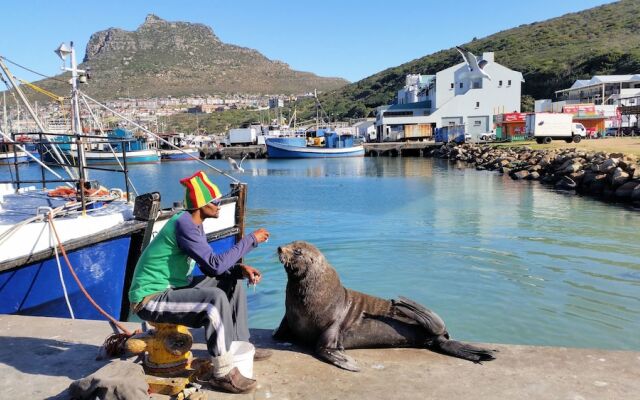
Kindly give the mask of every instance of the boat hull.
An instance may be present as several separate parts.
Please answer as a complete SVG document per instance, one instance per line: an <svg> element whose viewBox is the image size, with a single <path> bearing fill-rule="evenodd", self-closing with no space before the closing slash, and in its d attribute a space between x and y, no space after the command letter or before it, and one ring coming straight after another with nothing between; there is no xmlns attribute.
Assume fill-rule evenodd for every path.
<svg viewBox="0 0 640 400"><path fill-rule="evenodd" d="M363 146L357 146L340 148L306 147L291 146L284 144L267 140L266 144L267 148L267 153L269 158L324 158L347 157L360 157L364 156L364 150Z"/></svg>
<svg viewBox="0 0 640 400"><path fill-rule="evenodd" d="M128 164L156 163L160 161L160 156L156 150L141 150L139 151L131 151L126 153L126 159ZM85 152L85 157L87 165L117 165L118 163L112 152ZM116 153L119 159L122 159L122 154Z"/></svg>
<svg viewBox="0 0 640 400"><path fill-rule="evenodd" d="M70 312L67 306L55 257L0 273L0 313L7 314L69 318ZM121 308L127 257L131 236L127 236L91 245L68 253L69 259L79 279L96 302L111 315L119 316ZM78 287L63 259L60 254L62 274L75 318L96 320L105 319L89 302Z"/></svg>
<svg viewBox="0 0 640 400"><path fill-rule="evenodd" d="M180 161L193 160L193 157L200 158L199 150L194 148L195 149L183 149L182 151L178 150L160 150L161 157L161 161Z"/></svg>
<svg viewBox="0 0 640 400"><path fill-rule="evenodd" d="M53 257L42 261L0 273L0 314L10 314L66 318L71 317L59 276L57 260ZM128 315L121 315L122 305L126 300L125 279L131 236L126 236L94 244L68 253L69 259L79 279L91 296L107 313L120 319L126 319ZM75 318L80 319L103 320L107 319L94 308L81 291L68 269L64 260L60 257L63 278L69 299ZM235 244L235 236L229 236L209 242L210 247L217 253L225 252Z"/></svg>

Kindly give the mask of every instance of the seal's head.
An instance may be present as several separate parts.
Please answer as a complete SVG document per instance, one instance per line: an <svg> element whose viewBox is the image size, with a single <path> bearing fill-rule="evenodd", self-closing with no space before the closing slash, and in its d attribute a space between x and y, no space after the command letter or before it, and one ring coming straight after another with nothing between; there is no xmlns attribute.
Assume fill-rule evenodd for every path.
<svg viewBox="0 0 640 400"><path fill-rule="evenodd" d="M316 247L309 243L302 241L295 241L289 244L278 248L278 252L279 258L289 276L301 277L306 275L311 272L322 270L327 263L322 253Z"/></svg>

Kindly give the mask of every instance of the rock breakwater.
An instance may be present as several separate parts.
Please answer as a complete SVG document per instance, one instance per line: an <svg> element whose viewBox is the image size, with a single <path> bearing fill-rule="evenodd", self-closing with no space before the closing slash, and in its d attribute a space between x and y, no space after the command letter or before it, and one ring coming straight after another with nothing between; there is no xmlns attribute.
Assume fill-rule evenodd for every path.
<svg viewBox="0 0 640 400"><path fill-rule="evenodd" d="M640 163L635 155L578 150L574 148L535 150L525 146L517 147L502 147L489 145L461 144L449 143L431 151L430 155L455 161L461 161L475 165L476 170L488 170L508 174L513 180L536 180L560 190L574 191L576 193L596 197L608 201L631 203L636 207L640 207Z"/></svg>

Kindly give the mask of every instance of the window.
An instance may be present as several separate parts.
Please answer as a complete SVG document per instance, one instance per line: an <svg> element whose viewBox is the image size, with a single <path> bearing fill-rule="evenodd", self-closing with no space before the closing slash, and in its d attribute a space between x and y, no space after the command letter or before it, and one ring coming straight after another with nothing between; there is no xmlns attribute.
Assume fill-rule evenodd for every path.
<svg viewBox="0 0 640 400"><path fill-rule="evenodd" d="M508 80L507 85L507 86L511 86L511 80Z"/></svg>
<svg viewBox="0 0 640 400"><path fill-rule="evenodd" d="M476 102L475 108L479 108L480 106L480 102Z"/></svg>
<svg viewBox="0 0 640 400"><path fill-rule="evenodd" d="M461 88L462 90L463 86L463 82L460 82L459 84L459 88Z"/></svg>
<svg viewBox="0 0 640 400"><path fill-rule="evenodd" d="M475 81L477 82L473 82L473 88L476 89L482 88L482 86L481 82Z"/></svg>
<svg viewBox="0 0 640 400"><path fill-rule="evenodd" d="M502 87L503 83L503 82L501 79L498 84L498 87Z"/></svg>
<svg viewBox="0 0 640 400"><path fill-rule="evenodd" d="M413 111L385 111L383 114L384 117L390 117L407 116L411 116L413 115Z"/></svg>
<svg viewBox="0 0 640 400"><path fill-rule="evenodd" d="M451 83L451 87L449 88L454 89L454 83Z"/></svg>
<svg viewBox="0 0 640 400"><path fill-rule="evenodd" d="M479 120L475 120L474 122L474 126L479 126L481 125L481 121Z"/></svg>

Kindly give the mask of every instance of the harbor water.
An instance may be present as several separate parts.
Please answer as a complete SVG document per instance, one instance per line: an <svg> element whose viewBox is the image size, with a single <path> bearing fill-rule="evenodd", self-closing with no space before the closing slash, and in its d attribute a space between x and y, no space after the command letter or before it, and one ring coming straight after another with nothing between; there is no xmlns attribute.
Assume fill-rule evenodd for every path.
<svg viewBox="0 0 640 400"><path fill-rule="evenodd" d="M512 181L509 177L429 158L347 158L339 159L273 160L244 160L244 173L235 176L249 185L247 231L265 226L271 233L271 239L249 254L244 261L263 271L263 280L255 289L247 288L251 328L276 328L284 312L286 276L275 252L279 245L301 239L317 245L340 274L344 286L384 298L409 297L436 311L444 319L453 338L483 342L640 350L640 212L634 210L552 190L535 182ZM183 190L178 181L202 167L196 162L130 165L131 177L139 193L160 189L165 207L183 198ZM91 175L107 187L124 187L122 176L108 176L98 170ZM21 178L39 179L40 169L34 165L20 167ZM231 181L209 170L208 175L226 192ZM211 160L212 164L230 173L227 161ZM7 167L1 167L0 181L10 177Z"/></svg>

